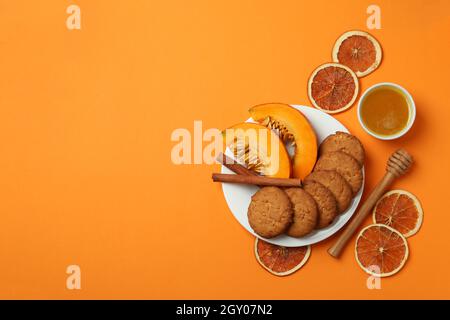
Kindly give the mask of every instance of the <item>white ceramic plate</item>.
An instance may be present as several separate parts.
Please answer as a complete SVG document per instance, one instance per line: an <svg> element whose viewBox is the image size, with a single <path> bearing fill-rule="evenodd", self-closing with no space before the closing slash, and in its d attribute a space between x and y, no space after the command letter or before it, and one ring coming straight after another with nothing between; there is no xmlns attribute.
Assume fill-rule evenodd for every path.
<svg viewBox="0 0 450 320"><path fill-rule="evenodd" d="M363 192L363 186L361 189L353 200L348 210L338 216L333 223L329 226L320 230L316 230L306 236L299 238L295 238L283 235L270 239L265 239L257 235L250 226L247 217L247 210L251 200L251 196L259 189L255 186L242 185L227 183L223 183L223 191L228 206L235 217L244 228L254 235L270 243L288 247L293 247L309 245L317 243L333 235L347 223L356 210L361 198ZM293 106L302 112L308 118L316 133L319 144L328 136L338 131L348 132L348 130L337 120L328 114L314 108L303 106ZM222 173L233 173L227 168L222 166ZM364 168L363 170L363 185L364 187ZM231 155L230 151L227 150L228 155Z"/></svg>

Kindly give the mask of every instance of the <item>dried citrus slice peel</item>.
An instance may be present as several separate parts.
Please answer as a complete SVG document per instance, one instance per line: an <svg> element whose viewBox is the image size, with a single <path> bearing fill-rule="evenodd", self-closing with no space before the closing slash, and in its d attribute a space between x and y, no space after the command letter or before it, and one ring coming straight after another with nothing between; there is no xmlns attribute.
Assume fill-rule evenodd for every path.
<svg viewBox="0 0 450 320"><path fill-rule="evenodd" d="M309 79L308 84L308 95L313 106L323 111L331 114L341 112L351 107L354 103L357 97L359 89L359 83L356 75L349 67L336 63L328 63L320 66L314 70Z"/></svg>
<svg viewBox="0 0 450 320"><path fill-rule="evenodd" d="M379 223L387 225L399 231L406 237L410 237L418 232L423 222L423 209L418 199L412 193L402 190L393 190L388 192L378 201L373 210L373 219L374 223Z"/></svg>
<svg viewBox="0 0 450 320"><path fill-rule="evenodd" d="M348 31L339 37L334 46L332 53L332 58L334 62L344 64L353 70L358 77L364 77L377 69L381 62L382 58L382 50L378 41L372 36L366 32L360 31Z"/></svg>
<svg viewBox="0 0 450 320"><path fill-rule="evenodd" d="M271 244L265 241L256 238L254 247L256 259L261 265L264 268L271 273L278 276L287 276L299 270L308 260L311 252L311 246L295 247L291 247L289 248Z"/></svg>
<svg viewBox="0 0 450 320"><path fill-rule="evenodd" d="M408 257L409 253L408 245L405 237L398 231L388 226L381 224L374 224L366 227L358 235L355 246L355 256L358 264L363 270L369 274L380 277L385 277L393 275L400 271L404 265Z"/></svg>

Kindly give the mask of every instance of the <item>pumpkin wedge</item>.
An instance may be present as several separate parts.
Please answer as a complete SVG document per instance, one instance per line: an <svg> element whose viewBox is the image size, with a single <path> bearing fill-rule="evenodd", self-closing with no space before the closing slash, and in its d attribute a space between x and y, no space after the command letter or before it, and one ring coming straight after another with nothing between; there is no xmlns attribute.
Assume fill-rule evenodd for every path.
<svg viewBox="0 0 450 320"><path fill-rule="evenodd" d="M262 125L255 123L249 123L245 122L233 126L223 131L225 145L233 151L235 159L249 169L265 176L281 178L289 178L291 174L291 165L289 155L283 142L273 131Z"/></svg>
<svg viewBox="0 0 450 320"><path fill-rule="evenodd" d="M278 133L279 137L287 144L291 144L295 146L292 168L292 177L303 179L312 171L317 159L317 140L316 135L312 127L306 117L298 110L289 105L280 103L270 103L268 104L263 104L252 107L249 111L254 120L271 129Z"/></svg>

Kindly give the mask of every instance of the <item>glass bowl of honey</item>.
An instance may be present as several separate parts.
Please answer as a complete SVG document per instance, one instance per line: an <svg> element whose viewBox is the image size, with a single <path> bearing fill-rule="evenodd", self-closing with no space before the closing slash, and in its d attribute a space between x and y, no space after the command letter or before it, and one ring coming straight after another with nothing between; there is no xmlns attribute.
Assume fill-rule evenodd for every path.
<svg viewBox="0 0 450 320"><path fill-rule="evenodd" d="M408 91L399 85L394 83L385 82L373 85L364 92L360 98L357 110L359 122L367 133L379 139L386 140L391 140L399 138L408 132L412 126L414 122L416 114L416 109L414 101L412 97Z"/></svg>

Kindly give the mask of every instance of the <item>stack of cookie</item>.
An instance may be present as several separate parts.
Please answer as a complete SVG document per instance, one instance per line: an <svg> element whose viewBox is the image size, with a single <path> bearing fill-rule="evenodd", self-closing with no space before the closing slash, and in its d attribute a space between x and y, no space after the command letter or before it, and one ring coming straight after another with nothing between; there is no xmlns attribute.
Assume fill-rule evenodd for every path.
<svg viewBox="0 0 450 320"><path fill-rule="evenodd" d="M265 238L272 238L284 233L294 237L302 237L316 229L324 228L331 224L338 215L346 211L350 205L353 198L361 188L363 180L362 168L364 164L365 152L362 144L355 136L342 132L337 132L325 139L319 147L319 158L312 172L304 179L302 188L281 189L276 187L269 187L261 188L252 198L248 211L249 224L257 234Z"/></svg>

